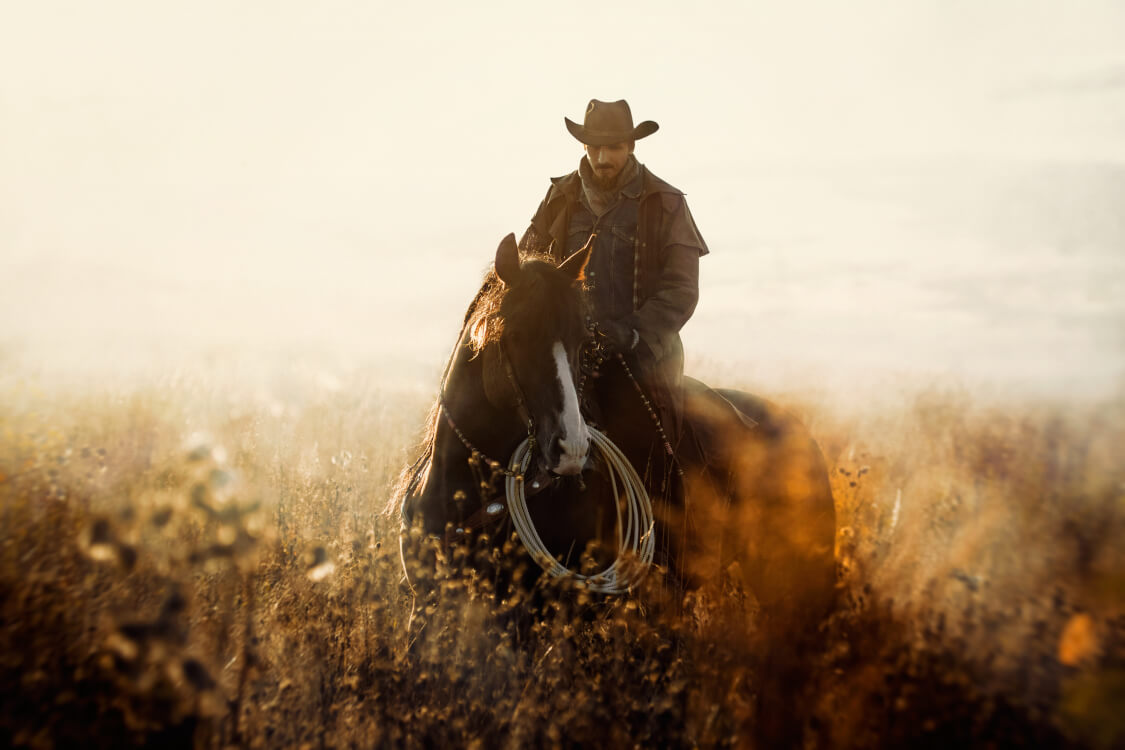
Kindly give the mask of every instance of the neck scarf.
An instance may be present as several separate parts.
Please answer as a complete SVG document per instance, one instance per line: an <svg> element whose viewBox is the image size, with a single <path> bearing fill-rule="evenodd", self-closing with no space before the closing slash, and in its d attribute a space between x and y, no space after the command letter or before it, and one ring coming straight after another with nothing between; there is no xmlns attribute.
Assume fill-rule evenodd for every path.
<svg viewBox="0 0 1125 750"><path fill-rule="evenodd" d="M630 154L626 163L619 174L613 186L608 189L602 188L597 181L589 162L585 157L581 160L579 170L583 191L587 204L595 216L599 218L607 212L616 203L621 190L634 179L639 169L639 165L634 155Z"/></svg>

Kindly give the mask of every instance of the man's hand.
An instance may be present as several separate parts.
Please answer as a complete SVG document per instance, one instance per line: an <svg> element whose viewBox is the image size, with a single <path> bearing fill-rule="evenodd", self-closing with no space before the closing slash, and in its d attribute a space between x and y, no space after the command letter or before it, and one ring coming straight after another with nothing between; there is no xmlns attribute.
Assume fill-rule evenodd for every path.
<svg viewBox="0 0 1125 750"><path fill-rule="evenodd" d="M617 353L625 353L634 349L639 340L639 335L637 331L620 321L605 321L598 324L598 330L603 336L601 344L606 353L611 356Z"/></svg>

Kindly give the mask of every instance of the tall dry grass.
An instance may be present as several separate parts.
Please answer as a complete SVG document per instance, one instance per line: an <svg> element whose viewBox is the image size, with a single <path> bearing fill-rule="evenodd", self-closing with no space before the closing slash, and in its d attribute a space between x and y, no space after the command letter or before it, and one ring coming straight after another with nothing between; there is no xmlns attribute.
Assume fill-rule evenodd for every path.
<svg viewBox="0 0 1125 750"><path fill-rule="evenodd" d="M401 583L396 520L382 513L389 488L406 459L429 403L426 395L388 391L361 379L324 389L290 389L281 397L182 378L146 388L38 392L31 384L8 381L0 410L0 744L12 746L312 747L459 746L740 746L752 741L763 647L753 639L754 607L734 591L702 591L678 618L657 617L642 595L608 602L576 594L560 597L529 622L524 601L498 598L485 582L441 577L438 598L417 605ZM914 390L880 404L840 404L811 392L780 396L810 426L828 458L838 510L839 609L822 628L821 650L809 654L811 714L802 727L805 744L821 747L1008 745L1115 747L1125 742L1125 483L1125 409L1119 399L1093 405L976 399L960 389Z"/></svg>

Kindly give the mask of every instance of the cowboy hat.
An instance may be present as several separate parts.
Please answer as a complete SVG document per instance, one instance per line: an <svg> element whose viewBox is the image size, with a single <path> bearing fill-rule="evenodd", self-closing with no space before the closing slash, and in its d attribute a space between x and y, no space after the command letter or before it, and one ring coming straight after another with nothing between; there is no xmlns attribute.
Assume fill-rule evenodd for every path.
<svg viewBox="0 0 1125 750"><path fill-rule="evenodd" d="M564 117L567 129L578 140L586 145L600 146L641 139L657 131L660 126L654 121L644 121L634 128L631 112L628 103L624 100L613 102L605 102L594 99L589 102L582 125Z"/></svg>

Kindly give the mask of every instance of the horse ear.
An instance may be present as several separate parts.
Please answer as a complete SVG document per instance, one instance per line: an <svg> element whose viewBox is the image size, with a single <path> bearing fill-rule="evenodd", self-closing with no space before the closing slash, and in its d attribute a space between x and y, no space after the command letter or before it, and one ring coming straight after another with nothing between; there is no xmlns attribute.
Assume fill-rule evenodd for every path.
<svg viewBox="0 0 1125 750"><path fill-rule="evenodd" d="M566 259L559 265L559 269L571 277L575 283L585 280L585 270L592 253L594 240L597 234L592 234L585 245Z"/></svg>
<svg viewBox="0 0 1125 750"><path fill-rule="evenodd" d="M507 285L512 286L518 281L520 274L520 267L518 247L513 233L509 233L501 242L496 253L495 264L495 270L500 279Z"/></svg>

